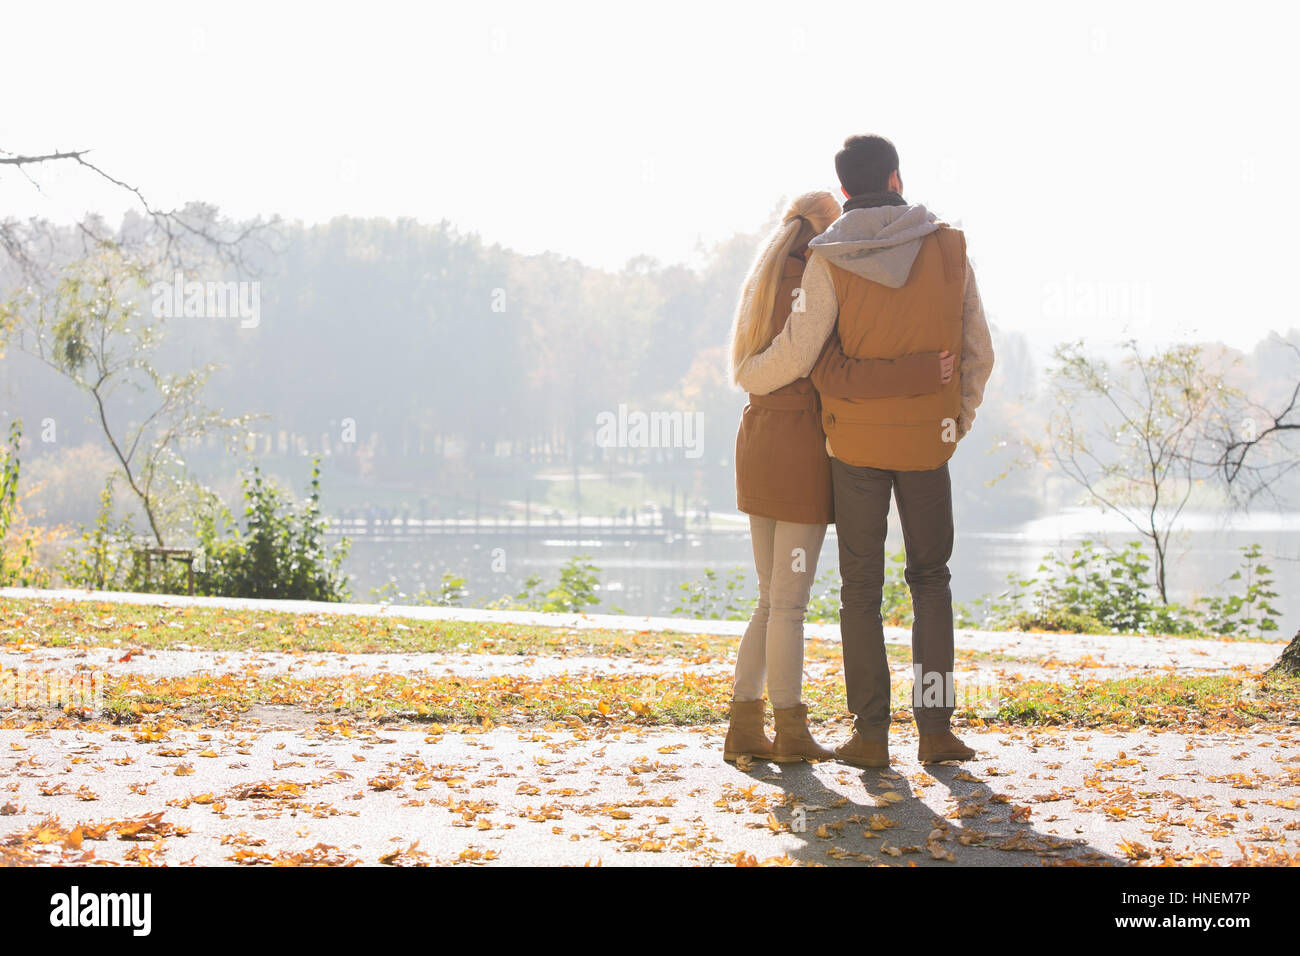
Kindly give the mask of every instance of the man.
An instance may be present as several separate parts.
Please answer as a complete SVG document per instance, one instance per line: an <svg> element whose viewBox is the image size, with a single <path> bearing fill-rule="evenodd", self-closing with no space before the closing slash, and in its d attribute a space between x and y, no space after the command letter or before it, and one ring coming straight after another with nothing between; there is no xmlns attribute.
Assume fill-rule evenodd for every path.
<svg viewBox="0 0 1300 956"><path fill-rule="evenodd" d="M962 233L904 199L897 151L885 137L851 136L834 160L845 198L844 214L808 246L812 253L802 279L803 299L767 350L747 360L737 376L741 387L763 395L810 371L816 385L832 364L868 357L890 358L921 351L950 350L958 355L955 375L938 393L901 398L854 400L823 395L822 423L830 454L841 571L841 628L848 707L854 718L854 736L834 750L841 759L859 766L889 766L890 678L880 615L890 494L897 500L907 556L905 576L913 597L913 712L920 736L918 754L922 763L970 759L976 753L953 734L949 726L954 708L952 606L949 568L954 533L948 460L972 424L994 361L991 340Z"/></svg>

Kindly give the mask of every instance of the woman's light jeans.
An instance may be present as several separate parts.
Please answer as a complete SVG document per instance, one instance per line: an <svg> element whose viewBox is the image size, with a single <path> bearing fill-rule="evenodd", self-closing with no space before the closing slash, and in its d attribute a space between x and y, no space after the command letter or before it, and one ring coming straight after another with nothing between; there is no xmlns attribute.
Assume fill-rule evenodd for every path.
<svg viewBox="0 0 1300 956"><path fill-rule="evenodd" d="M751 536L759 584L758 603L739 646L733 696L738 702L761 699L766 675L769 701L774 710L793 708L801 702L804 654L803 624L819 554L826 532L826 524L798 524L750 515Z"/></svg>

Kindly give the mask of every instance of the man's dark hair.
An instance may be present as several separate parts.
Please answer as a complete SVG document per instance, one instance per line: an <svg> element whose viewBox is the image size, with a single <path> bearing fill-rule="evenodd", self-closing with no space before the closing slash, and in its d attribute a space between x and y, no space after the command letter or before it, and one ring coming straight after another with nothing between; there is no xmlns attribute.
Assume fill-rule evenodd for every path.
<svg viewBox="0 0 1300 956"><path fill-rule="evenodd" d="M851 136L845 140L843 148L835 155L836 171L842 186L851 196L888 190L890 174L899 168L898 153L892 142L882 136L871 134Z"/></svg>

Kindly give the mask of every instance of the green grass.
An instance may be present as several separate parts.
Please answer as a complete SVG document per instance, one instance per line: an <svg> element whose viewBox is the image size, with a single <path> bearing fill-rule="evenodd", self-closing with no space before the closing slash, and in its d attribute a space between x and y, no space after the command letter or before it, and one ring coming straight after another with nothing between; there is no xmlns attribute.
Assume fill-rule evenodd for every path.
<svg viewBox="0 0 1300 956"><path fill-rule="evenodd" d="M382 719L453 722L567 720L686 725L725 722L731 677L726 673L537 678L519 675L485 677L369 675L353 678L262 677L251 671L164 679L145 674L109 679L104 714L113 720L196 719L217 709L240 711L261 704L281 704L317 714L336 713ZM384 618L0 598L0 644L11 648L109 646L124 651L189 647L220 651L375 653L443 651L502 655L587 656L727 662L735 658L736 636L615 631ZM958 716L976 723L1034 726L1117 727L1147 726L1196 732L1268 721L1300 723L1300 681L1236 673L1210 676L1159 676L1061 683L1041 680L1003 683L995 717L981 721L976 712L959 710ZM843 677L838 672L806 681L805 696L815 721L844 719ZM834 641L808 641L808 659L837 662L841 651ZM1006 654L958 652L958 661L1013 662ZM909 647L886 645L891 661L909 661ZM898 708L894 720L910 720L907 708Z"/></svg>
<svg viewBox="0 0 1300 956"><path fill-rule="evenodd" d="M263 705L286 706L317 717L446 724L570 721L599 725L686 726L717 725L726 721L730 676L694 674L527 677L512 675L486 677L374 674L352 677L262 677L251 671L166 678L138 673L108 680L102 717L124 723L208 723ZM973 711L959 707L956 718L973 726L1067 727L1117 730L1141 727L1190 733L1248 729L1269 723L1294 726L1300 719L1300 679L1266 679L1252 675L1185 677L1166 675L1161 677L1088 681L1076 685L1031 680L1004 686L995 717L982 719ZM803 697L815 722L845 721L843 680L837 675L806 680ZM905 693L895 698L893 721L904 725L912 720Z"/></svg>
<svg viewBox="0 0 1300 956"><path fill-rule="evenodd" d="M1300 682L1234 675L1188 677L1166 675L1158 677L1086 681L1072 685L1029 680L1009 687L997 715L997 721L1014 724L1094 727L1125 726L1175 727L1196 724L1210 730L1217 725L1239 726L1289 715L1293 721L1300 706Z"/></svg>
<svg viewBox="0 0 1300 956"><path fill-rule="evenodd" d="M730 659L740 639L735 636L623 630L581 629L477 622L435 621L328 614L305 615L256 610L236 610L4 598L0 600L0 644L58 647L103 646L163 650L184 646L211 651L261 651L347 653L425 653L430 652L559 657L588 656L658 659L673 657L706 660ZM806 652L810 660L839 660L838 642L809 639ZM886 645L891 660L910 660L908 647ZM959 658L1010 659L976 652L959 653Z"/></svg>

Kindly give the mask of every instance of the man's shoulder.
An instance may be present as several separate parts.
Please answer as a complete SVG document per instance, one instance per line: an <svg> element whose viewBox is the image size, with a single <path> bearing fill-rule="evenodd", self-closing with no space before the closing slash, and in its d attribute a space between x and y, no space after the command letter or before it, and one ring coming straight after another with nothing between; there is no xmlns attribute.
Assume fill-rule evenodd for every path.
<svg viewBox="0 0 1300 956"><path fill-rule="evenodd" d="M945 222L940 221L935 232L931 234L942 250L946 264L950 261L954 263L961 262L964 268L966 262L967 246L965 235L963 230Z"/></svg>

